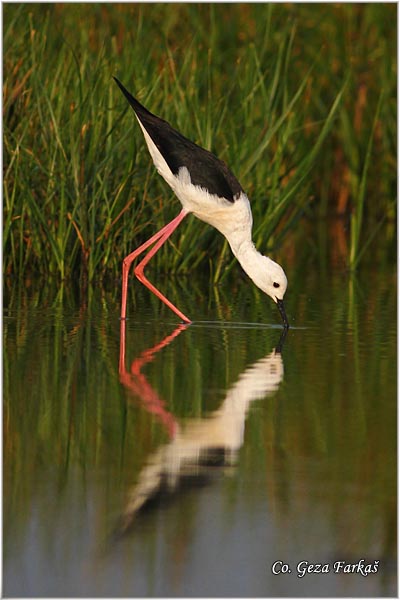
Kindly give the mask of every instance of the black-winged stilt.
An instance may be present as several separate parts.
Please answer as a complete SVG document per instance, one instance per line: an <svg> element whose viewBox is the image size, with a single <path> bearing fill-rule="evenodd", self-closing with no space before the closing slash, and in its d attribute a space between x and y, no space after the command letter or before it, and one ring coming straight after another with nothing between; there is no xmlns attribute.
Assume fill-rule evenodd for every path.
<svg viewBox="0 0 400 600"><path fill-rule="evenodd" d="M287 278L281 266L257 251L252 241L251 233L253 220L249 200L238 181L225 164L210 152L200 147L186 138L173 128L164 120L152 114L133 97L114 76L116 82L124 94L134 111L145 138L150 154L159 173L171 187L182 204L182 210L174 219L133 252L126 257L123 262L121 319L126 319L127 290L129 269L134 259L154 244L143 260L134 268L135 275L146 286L186 323L192 322L156 288L144 275L144 267L170 236L187 214L192 213L201 220L213 226L225 236L234 254L244 270L257 286L277 303L285 328L289 327L284 306L283 299L287 286Z"/></svg>

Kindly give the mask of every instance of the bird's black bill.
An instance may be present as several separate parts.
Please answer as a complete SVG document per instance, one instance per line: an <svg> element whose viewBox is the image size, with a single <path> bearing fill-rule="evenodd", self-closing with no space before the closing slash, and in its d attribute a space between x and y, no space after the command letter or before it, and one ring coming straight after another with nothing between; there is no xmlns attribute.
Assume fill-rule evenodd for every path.
<svg viewBox="0 0 400 600"><path fill-rule="evenodd" d="M287 330L289 328L289 324L285 310L283 300L277 299L277 305L283 321L284 326Z"/></svg>

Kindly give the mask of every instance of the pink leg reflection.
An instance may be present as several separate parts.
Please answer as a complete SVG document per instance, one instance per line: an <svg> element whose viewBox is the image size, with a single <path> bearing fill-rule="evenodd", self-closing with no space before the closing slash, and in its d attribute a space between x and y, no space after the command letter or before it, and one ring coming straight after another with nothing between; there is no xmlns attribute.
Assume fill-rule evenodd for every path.
<svg viewBox="0 0 400 600"><path fill-rule="evenodd" d="M140 356L131 363L130 371L126 371L125 364L126 330L126 320L122 319L120 323L120 346L119 375L121 383L129 390L129 392L140 398L148 412L155 414L165 427L170 437L173 438L177 428L177 422L175 418L165 407L165 401L160 398L157 393L151 386L144 375L141 371L144 365L154 360L156 354L162 349L171 343L188 325L180 324L173 333L167 336L160 342L154 346L142 352Z"/></svg>

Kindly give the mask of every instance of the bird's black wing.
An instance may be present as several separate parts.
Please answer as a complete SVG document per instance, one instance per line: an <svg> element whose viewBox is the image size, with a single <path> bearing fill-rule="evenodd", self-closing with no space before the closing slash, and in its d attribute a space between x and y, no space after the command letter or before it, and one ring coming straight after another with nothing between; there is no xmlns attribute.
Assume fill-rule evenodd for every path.
<svg viewBox="0 0 400 600"><path fill-rule="evenodd" d="M114 77L116 82L122 91L146 130L167 163L173 174L178 175L180 167L187 167L192 183L203 188L209 192L233 203L243 190L239 182L222 160L218 159L215 155L199 146L186 138L177 131L166 121L156 116L149 111L131 95L119 81Z"/></svg>

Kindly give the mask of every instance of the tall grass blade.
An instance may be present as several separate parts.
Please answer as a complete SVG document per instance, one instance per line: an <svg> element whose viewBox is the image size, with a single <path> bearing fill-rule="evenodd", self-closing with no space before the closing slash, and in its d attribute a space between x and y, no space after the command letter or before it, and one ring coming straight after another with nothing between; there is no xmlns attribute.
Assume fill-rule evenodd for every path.
<svg viewBox="0 0 400 600"><path fill-rule="evenodd" d="M360 243L365 205L367 178L372 156L372 152L374 137L381 110L384 94L382 89L379 97L373 122L371 129L364 161L363 168L355 204L351 217L351 230L349 265L351 269L355 269L363 253L360 250Z"/></svg>

